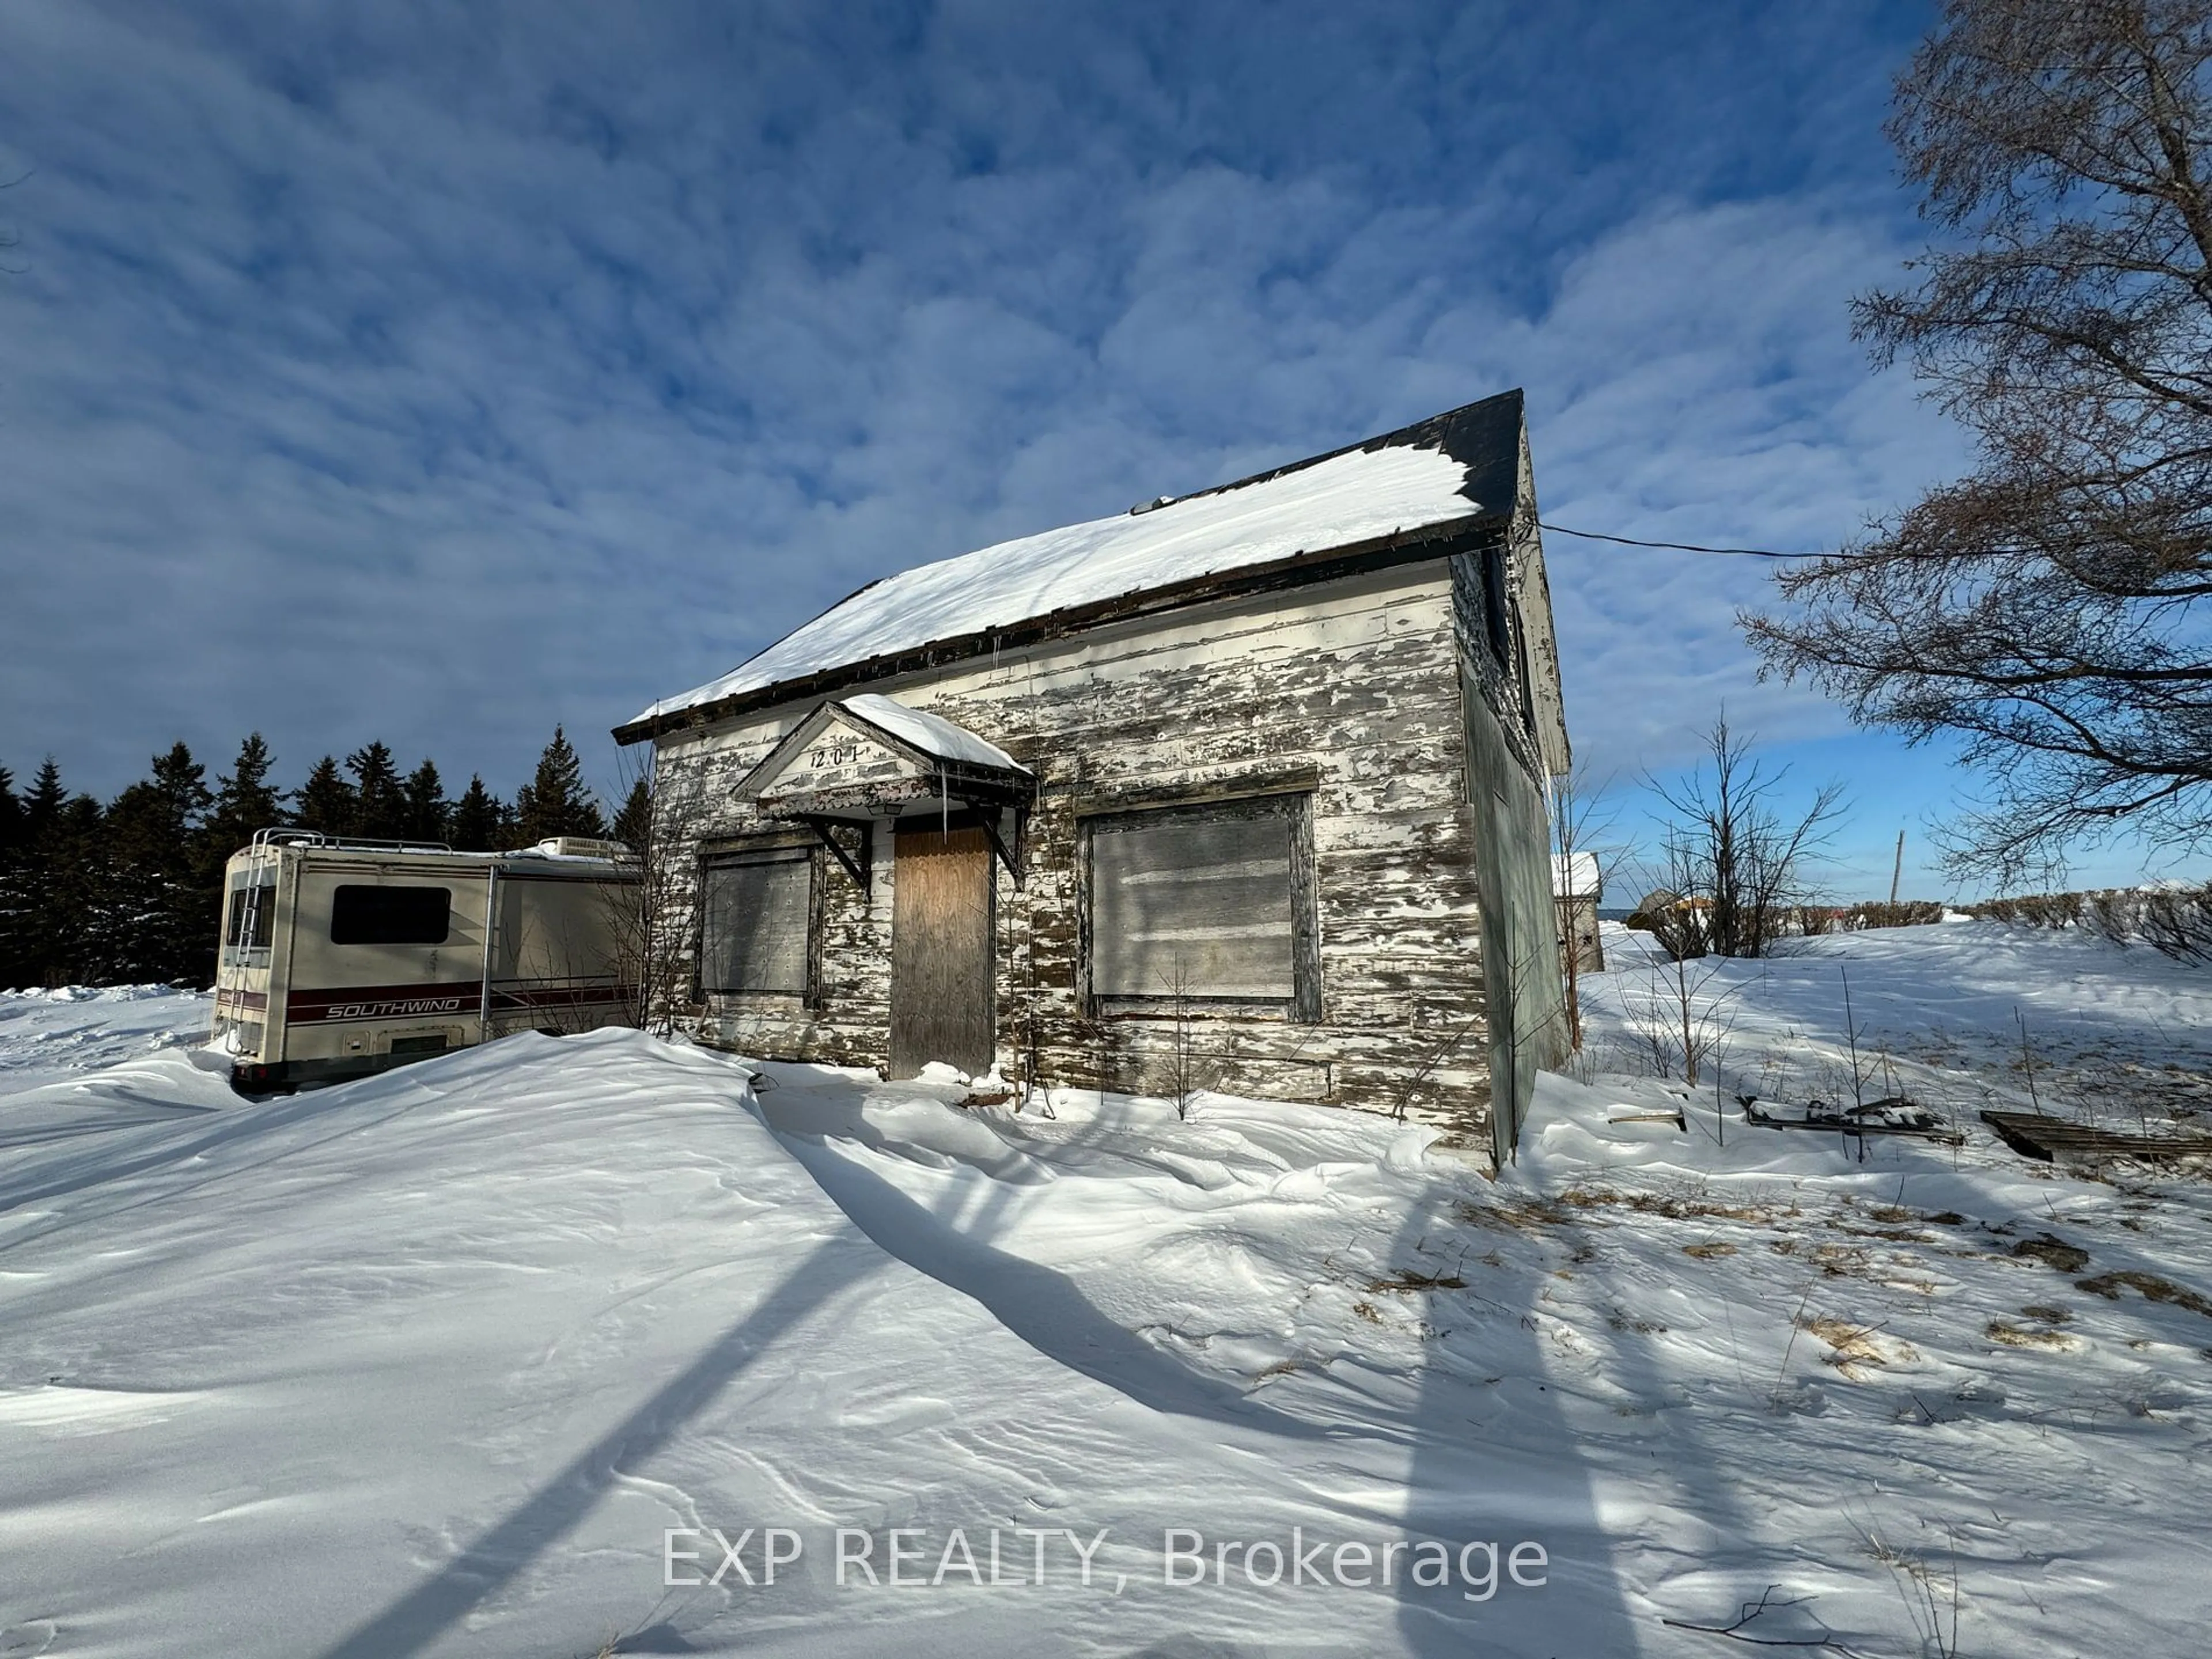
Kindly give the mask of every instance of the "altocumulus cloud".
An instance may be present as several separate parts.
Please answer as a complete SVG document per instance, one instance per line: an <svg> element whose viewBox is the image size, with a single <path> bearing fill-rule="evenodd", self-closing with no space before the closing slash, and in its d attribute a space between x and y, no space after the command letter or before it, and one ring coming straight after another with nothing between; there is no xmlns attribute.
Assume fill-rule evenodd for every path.
<svg viewBox="0 0 2212 1659"><path fill-rule="evenodd" d="M556 719L593 738L649 699L713 676L863 581L908 564L1237 476L1516 384L1527 386L1547 514L1628 534L1823 547L1963 459L1902 375L1872 377L1847 334L1846 296L1892 274L1918 238L1877 132L1890 70L1926 21L1917 8L1097 7L192 8L20 0L0 15L0 125L21 273L0 279L0 460L9 600L0 610L0 759L21 769L52 748L82 785L112 790L176 735L220 757L249 726L269 732L286 775L374 736L511 787ZM1730 613L1762 590L1759 568L1559 541L1551 548L1577 742L1601 772L1672 763L1723 696L1783 738L1835 734L1839 717L1805 695L1754 686Z"/></svg>

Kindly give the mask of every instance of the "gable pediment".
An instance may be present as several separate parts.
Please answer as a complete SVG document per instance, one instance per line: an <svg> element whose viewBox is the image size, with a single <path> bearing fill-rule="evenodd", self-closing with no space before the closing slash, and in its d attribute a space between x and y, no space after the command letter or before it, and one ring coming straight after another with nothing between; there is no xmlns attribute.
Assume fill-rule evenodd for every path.
<svg viewBox="0 0 2212 1659"><path fill-rule="evenodd" d="M880 787L899 793L935 775L920 758L830 705L818 710L790 735L741 783L738 793L769 810L799 797L840 794Z"/></svg>
<svg viewBox="0 0 2212 1659"><path fill-rule="evenodd" d="M1034 793L1034 779L979 738L933 716L922 716L880 697L823 702L784 737L738 785L734 793L771 817L873 816L926 798L1026 802ZM978 758L995 755L1004 764Z"/></svg>

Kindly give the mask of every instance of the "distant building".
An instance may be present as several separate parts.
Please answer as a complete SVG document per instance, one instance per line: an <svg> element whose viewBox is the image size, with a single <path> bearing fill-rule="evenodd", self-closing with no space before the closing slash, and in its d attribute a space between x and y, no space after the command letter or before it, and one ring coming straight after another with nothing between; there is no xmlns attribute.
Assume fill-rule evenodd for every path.
<svg viewBox="0 0 2212 1659"><path fill-rule="evenodd" d="M764 1057L865 1065L908 1076L933 1060L1013 1081L1180 1095L1200 1088L1389 1110L1449 1125L1509 1156L1538 1070L1564 1055L1559 920L1549 879L1544 781L1570 758L1521 396L1517 391L1234 483L906 571L863 589L718 680L654 704L615 732L623 743L653 742L661 821L678 854L661 921L687 955L677 1016L702 1040Z"/></svg>
<svg viewBox="0 0 2212 1659"><path fill-rule="evenodd" d="M1601 870L1596 854L1586 852L1553 854L1553 891L1559 905L1559 946L1564 959L1571 948L1577 972L1602 972L1604 964L1598 926L1598 911L1602 897Z"/></svg>

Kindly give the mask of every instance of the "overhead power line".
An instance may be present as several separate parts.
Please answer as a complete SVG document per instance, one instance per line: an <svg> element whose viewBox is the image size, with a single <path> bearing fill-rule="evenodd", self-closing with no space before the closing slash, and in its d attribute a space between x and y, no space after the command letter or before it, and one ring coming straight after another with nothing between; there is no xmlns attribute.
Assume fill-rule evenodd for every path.
<svg viewBox="0 0 2212 1659"><path fill-rule="evenodd" d="M1714 546L1642 539L1578 530L1540 520L1540 528L1548 532L1637 547L1724 556L1745 556L1776 560L1820 559L1842 556L1831 552L1796 553L1755 548Z"/></svg>

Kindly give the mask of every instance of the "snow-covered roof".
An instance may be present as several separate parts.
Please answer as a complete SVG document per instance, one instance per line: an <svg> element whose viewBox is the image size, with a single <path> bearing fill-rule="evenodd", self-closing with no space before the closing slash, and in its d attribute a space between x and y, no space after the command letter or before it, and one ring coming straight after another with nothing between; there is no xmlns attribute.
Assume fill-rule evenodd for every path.
<svg viewBox="0 0 2212 1659"><path fill-rule="evenodd" d="M1601 876L1599 860L1595 854L1587 852L1553 854L1553 876L1555 897L1595 898L1601 896Z"/></svg>
<svg viewBox="0 0 2212 1659"><path fill-rule="evenodd" d="M1005 751L964 728L933 714L917 710L879 694L860 694L842 700L840 707L915 748L939 759L1026 771Z"/></svg>
<svg viewBox="0 0 2212 1659"><path fill-rule="evenodd" d="M892 575L862 589L720 678L648 706L617 733L629 741L657 718L948 641L1227 572L1510 514L1518 477L1522 398L1517 392L1487 399L1358 446L1193 495L1008 542Z"/></svg>

